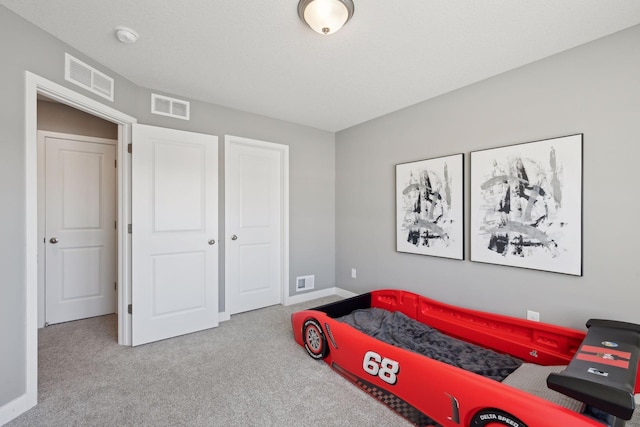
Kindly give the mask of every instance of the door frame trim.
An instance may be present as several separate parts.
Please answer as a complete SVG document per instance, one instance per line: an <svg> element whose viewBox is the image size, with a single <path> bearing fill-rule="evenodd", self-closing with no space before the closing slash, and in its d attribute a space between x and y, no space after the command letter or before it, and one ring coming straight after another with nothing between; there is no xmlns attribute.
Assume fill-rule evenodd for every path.
<svg viewBox="0 0 640 427"><path fill-rule="evenodd" d="M230 306L230 286L228 278L229 264L229 249L226 223L229 216L228 207L228 170L226 166L228 165L228 148L231 143L251 147L264 148L279 152L282 160L281 166L282 214L281 220L282 230L281 236L282 242L282 258L281 270L282 276L280 304L289 305L290 296L289 295L289 239L289 146L287 145L269 142L241 137L225 134L224 139L225 155L225 186L224 197L225 215L224 219L225 227L225 231L223 234L225 237L224 247L225 259L225 274L224 287L225 291L224 300L224 311L227 317L231 313Z"/></svg>
<svg viewBox="0 0 640 427"><path fill-rule="evenodd" d="M127 146L131 140L131 128L137 119L35 74L25 70L25 195L25 305L26 313L25 332L26 340L25 387L24 412L37 404L38 326L38 226L37 181L37 94L41 94L64 104L114 123L118 124L118 141L117 156L121 163L117 173L118 221L118 284L118 333L118 343L122 345L131 345L131 329L130 318L127 314L127 306L130 300L130 238L125 227L130 217L130 159L127 153Z"/></svg>

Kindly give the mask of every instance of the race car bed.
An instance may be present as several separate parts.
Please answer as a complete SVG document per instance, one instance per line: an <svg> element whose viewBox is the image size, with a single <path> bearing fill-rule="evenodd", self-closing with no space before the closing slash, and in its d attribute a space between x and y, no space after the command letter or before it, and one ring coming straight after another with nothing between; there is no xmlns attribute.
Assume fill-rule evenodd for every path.
<svg viewBox="0 0 640 427"><path fill-rule="evenodd" d="M587 322L588 334L573 329L451 306L410 292L395 290L381 290L292 314L292 325L295 339L314 359L322 359L343 376L415 424L423 426L506 426L518 427L623 426L633 413L640 342L640 325L593 319ZM542 387L532 386L537 381Z"/></svg>

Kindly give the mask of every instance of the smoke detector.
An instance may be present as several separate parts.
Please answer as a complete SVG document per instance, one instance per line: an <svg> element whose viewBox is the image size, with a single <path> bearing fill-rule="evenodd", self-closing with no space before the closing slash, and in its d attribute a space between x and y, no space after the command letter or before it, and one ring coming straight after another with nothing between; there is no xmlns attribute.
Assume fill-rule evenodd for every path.
<svg viewBox="0 0 640 427"><path fill-rule="evenodd" d="M124 26L115 26L114 31L116 36L119 41L125 44L132 44L136 42L139 37L138 33L132 29Z"/></svg>

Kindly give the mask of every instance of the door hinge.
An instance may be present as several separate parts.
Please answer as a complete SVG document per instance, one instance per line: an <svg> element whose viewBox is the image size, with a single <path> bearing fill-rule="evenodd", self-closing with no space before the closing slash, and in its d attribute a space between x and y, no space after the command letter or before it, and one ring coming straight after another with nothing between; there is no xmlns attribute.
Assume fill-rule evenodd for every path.
<svg viewBox="0 0 640 427"><path fill-rule="evenodd" d="M117 221L114 221L114 229L118 230L117 229Z"/></svg>
<svg viewBox="0 0 640 427"><path fill-rule="evenodd" d="M117 170L117 160L114 160L114 166Z"/></svg>
<svg viewBox="0 0 640 427"><path fill-rule="evenodd" d="M129 304L128 307L128 314L132 314L132 304Z"/></svg>
<svg viewBox="0 0 640 427"><path fill-rule="evenodd" d="M131 234L132 232L132 224L128 224L128 233Z"/></svg>
<svg viewBox="0 0 640 427"><path fill-rule="evenodd" d="M117 291L117 282L114 282L114 291Z"/></svg>
<svg viewBox="0 0 640 427"><path fill-rule="evenodd" d="M132 145L130 142L127 147L127 149L128 153L132 153Z"/></svg>

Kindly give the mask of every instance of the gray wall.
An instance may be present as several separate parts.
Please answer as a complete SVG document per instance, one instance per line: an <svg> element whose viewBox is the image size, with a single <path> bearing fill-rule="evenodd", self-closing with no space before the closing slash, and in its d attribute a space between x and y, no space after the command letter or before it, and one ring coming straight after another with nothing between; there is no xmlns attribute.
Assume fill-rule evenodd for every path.
<svg viewBox="0 0 640 427"><path fill-rule="evenodd" d="M0 170L0 194L2 201L0 212L0 312L0 406L22 395L25 390L25 289L25 136L25 69L57 83L70 87L74 90L79 88L64 82L64 53L68 52L89 64L97 65L84 56L0 6L0 56L2 60L0 67ZM111 105L126 114L135 115L137 87L119 76L110 73L116 80L116 101ZM99 101L104 99L89 93L84 94Z"/></svg>
<svg viewBox="0 0 640 427"><path fill-rule="evenodd" d="M0 101L0 194L2 201L0 212L0 348L0 407L25 393L25 181L24 116L25 106L24 75L25 69L139 119L141 123L218 135L223 142L224 133L290 145L290 295L294 294L294 280L297 275L316 274L316 289L330 288L334 286L335 186L335 163L334 134L192 100L191 110L192 120L188 122L164 117L150 115L150 91L136 85L105 68L19 17L0 5L0 58L0 91L3 95ZM111 103L80 88L64 81L64 55L65 51L115 78L115 101ZM224 248L220 247L220 263L224 266ZM221 201L221 213L225 207ZM221 163L221 178L224 171Z"/></svg>
<svg viewBox="0 0 640 427"><path fill-rule="evenodd" d="M49 131L102 138L113 139L118 139L118 125L86 113L63 104L43 100L39 100L37 104L37 124L38 130Z"/></svg>
<svg viewBox="0 0 640 427"><path fill-rule="evenodd" d="M336 285L357 293L377 288L397 288L411 290L449 303L521 317L530 309L540 312L542 321L580 328L590 317L604 317L640 323L640 265L637 247L640 235L637 220L640 203L637 195L640 123L640 25L630 29L340 132L336 135ZM465 156L466 218L466 242L469 236L469 152L576 133L584 133L583 277L470 262L453 260L395 252L395 164L463 152ZM357 280L350 277L351 267L357 268Z"/></svg>

